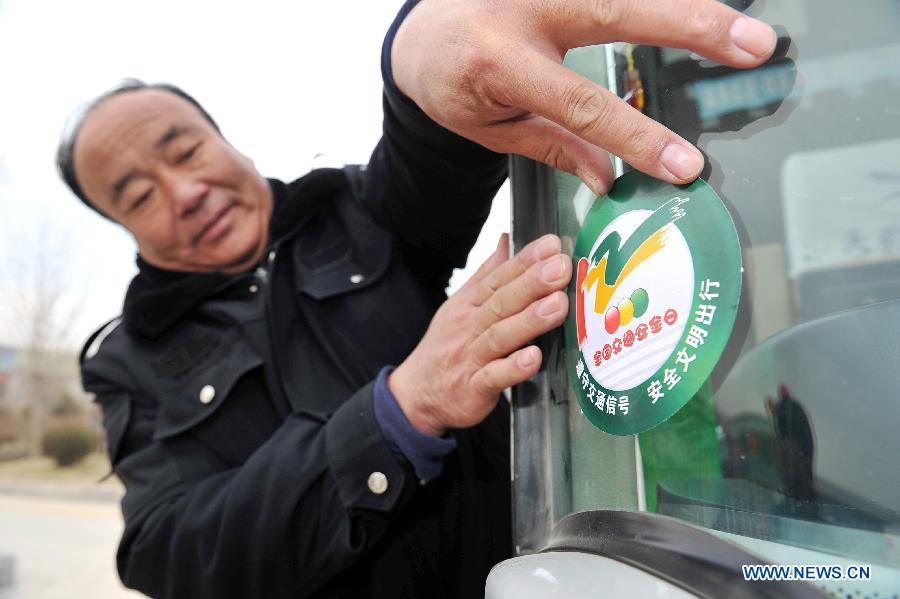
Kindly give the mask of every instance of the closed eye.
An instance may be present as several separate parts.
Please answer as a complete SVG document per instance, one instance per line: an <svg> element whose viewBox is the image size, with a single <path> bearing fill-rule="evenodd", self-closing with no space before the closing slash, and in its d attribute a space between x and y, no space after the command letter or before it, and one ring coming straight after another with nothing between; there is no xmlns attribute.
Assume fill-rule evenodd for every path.
<svg viewBox="0 0 900 599"><path fill-rule="evenodd" d="M128 212L135 210L145 203L150 197L152 193L153 189L152 187L139 196L131 205Z"/></svg>
<svg viewBox="0 0 900 599"><path fill-rule="evenodd" d="M181 164L191 159L196 153L202 143L197 143L185 152L178 156L175 164Z"/></svg>

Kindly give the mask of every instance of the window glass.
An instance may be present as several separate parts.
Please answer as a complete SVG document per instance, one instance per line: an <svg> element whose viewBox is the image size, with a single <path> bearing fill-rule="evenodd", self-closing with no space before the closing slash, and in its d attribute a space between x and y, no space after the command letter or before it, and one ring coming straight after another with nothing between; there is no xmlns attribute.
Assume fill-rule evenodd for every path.
<svg viewBox="0 0 900 599"><path fill-rule="evenodd" d="M599 431L582 415L566 374L566 352L559 349L538 391L544 395L541 418L534 418L536 402L515 404L515 498L519 551L537 551L554 523L570 512L594 509L648 510L678 518L742 543L774 560L790 563L872 563L874 588L900 589L900 442L896 430L900 414L897 369L900 359L900 123L900 4L887 0L859 4L807 0L794 2L740 2L738 8L777 26L780 42L774 58L762 67L745 72L714 64L686 51L620 44L572 50L565 64L616 93L700 147L708 159L703 176L728 206L740 237L744 270L740 308L729 345L707 383L682 410L662 425L636 436L617 437ZM558 231L570 249L594 197L576 177L554 173Z"/></svg>

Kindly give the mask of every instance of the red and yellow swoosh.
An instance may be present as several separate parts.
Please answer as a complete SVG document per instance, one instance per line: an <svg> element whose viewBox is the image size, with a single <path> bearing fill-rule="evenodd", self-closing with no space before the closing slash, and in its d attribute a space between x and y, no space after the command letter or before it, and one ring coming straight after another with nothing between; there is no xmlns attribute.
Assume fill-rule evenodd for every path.
<svg viewBox="0 0 900 599"><path fill-rule="evenodd" d="M591 267L587 258L580 258L577 268L576 291L577 296L576 307L576 326L579 347L583 346L587 334L585 325L584 298L587 292L596 284L598 285L593 309L596 314L603 314L616 290L634 269L665 246L668 236L668 230L672 223L667 223L646 239L628 259L615 281L609 286L605 281L607 256L603 256L597 264Z"/></svg>

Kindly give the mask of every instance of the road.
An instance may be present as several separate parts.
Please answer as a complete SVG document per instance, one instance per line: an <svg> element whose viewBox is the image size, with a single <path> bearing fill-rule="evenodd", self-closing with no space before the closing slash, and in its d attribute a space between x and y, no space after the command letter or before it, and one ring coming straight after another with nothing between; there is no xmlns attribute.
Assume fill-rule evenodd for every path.
<svg viewBox="0 0 900 599"><path fill-rule="evenodd" d="M116 575L114 567L115 550L122 527L118 504L114 501L63 499L2 493L0 497L0 555L14 555L16 586L12 593L0 593L1 599L72 599L86 597L94 599L132 599L143 596L123 588Z"/></svg>

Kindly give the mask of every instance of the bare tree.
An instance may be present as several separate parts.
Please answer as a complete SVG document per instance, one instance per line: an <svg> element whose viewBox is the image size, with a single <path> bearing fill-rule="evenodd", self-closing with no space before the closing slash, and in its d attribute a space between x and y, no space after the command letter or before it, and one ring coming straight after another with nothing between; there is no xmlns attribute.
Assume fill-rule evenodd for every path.
<svg viewBox="0 0 900 599"><path fill-rule="evenodd" d="M40 439L46 425L49 408L58 399L61 391L59 371L61 350L72 349L72 327L84 305L84 286L78 287L72 278L70 237L60 225L53 225L45 221L38 229L37 235L28 236L20 232L6 235L7 244L4 263L4 273L0 282L4 299L3 311L0 315L0 336L17 346L20 357L18 364L23 383L23 394L28 406L27 440L30 454L35 455L40 452Z"/></svg>
<svg viewBox="0 0 900 599"><path fill-rule="evenodd" d="M72 347L72 326L83 308L85 298L83 288L79 289L71 274L76 270L72 268L72 247L71 238L60 225L55 225L45 221L38 226L37 233L30 236L14 233L8 236L7 260L5 268L8 272L4 286L10 291L6 322L0 331L7 338L16 340L18 345L27 351L44 352Z"/></svg>

